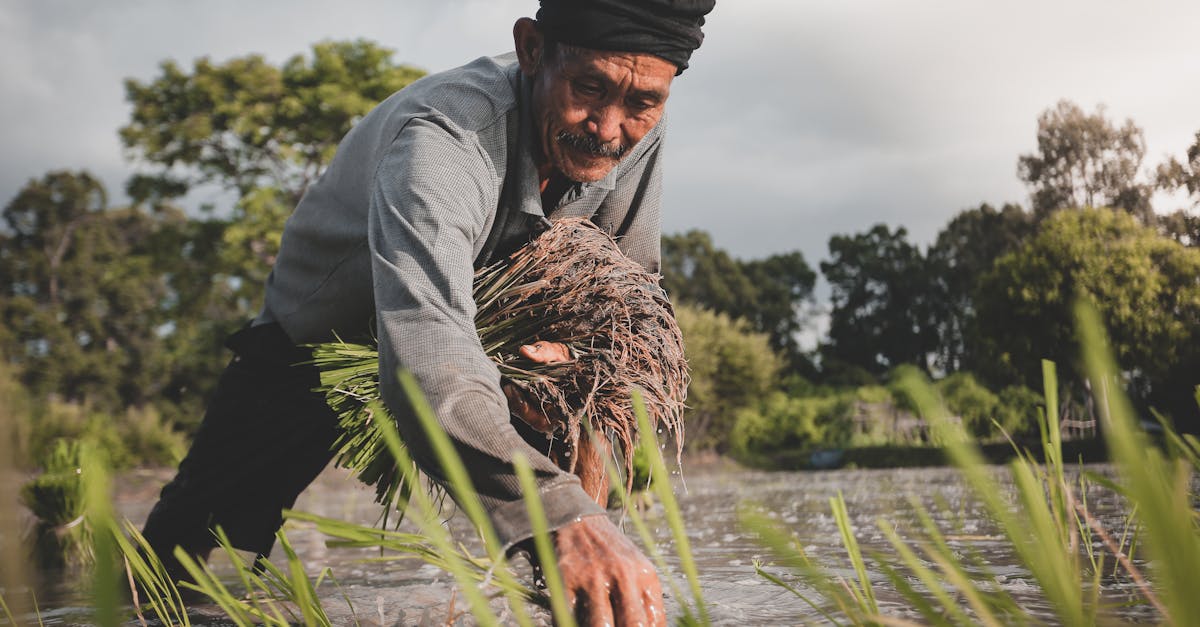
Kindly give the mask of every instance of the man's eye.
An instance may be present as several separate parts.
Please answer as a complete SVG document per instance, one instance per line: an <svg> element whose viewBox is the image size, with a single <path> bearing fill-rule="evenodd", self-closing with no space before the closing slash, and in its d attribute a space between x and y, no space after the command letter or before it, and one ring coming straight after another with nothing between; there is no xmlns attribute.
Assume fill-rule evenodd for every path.
<svg viewBox="0 0 1200 627"><path fill-rule="evenodd" d="M640 99L629 100L627 105L631 110L640 112L652 109L657 103L648 100Z"/></svg>
<svg viewBox="0 0 1200 627"><path fill-rule="evenodd" d="M600 95L603 91L601 87L597 84L589 82L574 82L574 90L583 95L592 96Z"/></svg>

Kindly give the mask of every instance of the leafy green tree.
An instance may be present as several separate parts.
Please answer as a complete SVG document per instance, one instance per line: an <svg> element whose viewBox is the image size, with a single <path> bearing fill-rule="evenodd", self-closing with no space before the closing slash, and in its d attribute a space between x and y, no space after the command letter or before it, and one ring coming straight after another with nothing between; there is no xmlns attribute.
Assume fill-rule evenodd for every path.
<svg viewBox="0 0 1200 627"><path fill-rule="evenodd" d="M663 235L662 240L662 284L674 301L693 304L715 311L729 313L739 308L746 302L754 299L755 287L744 274L739 263L725 251L715 247L709 234L699 230L691 230L681 235Z"/></svg>
<svg viewBox="0 0 1200 627"><path fill-rule="evenodd" d="M756 289L756 299L752 304L746 303L740 316L750 320L753 328L769 335L773 348L788 360L793 369L807 374L810 369L807 357L803 355L796 338L805 325L802 310L805 304L811 302L817 275L805 261L801 252L795 251L790 253L772 255L764 259L741 262L742 271Z"/></svg>
<svg viewBox="0 0 1200 627"><path fill-rule="evenodd" d="M1083 385L1075 365L1078 354L1072 306L1077 295L1095 302L1109 331L1114 350L1134 397L1145 404L1173 414L1179 426L1193 431L1199 424L1193 392L1200 379L1200 250L1184 247L1123 213L1106 209L1090 209L1057 213L1042 223L1038 232L1018 250L1000 258L982 279L978 312L984 352L979 371L992 386L1018 384L1036 388L1041 382L1041 359L1048 358L1059 364L1061 381Z"/></svg>
<svg viewBox="0 0 1200 627"><path fill-rule="evenodd" d="M685 305L676 306L676 316L683 335L686 353L692 378L688 393L688 409L685 414L688 448L695 450L715 449L722 452L727 449L736 414L739 409L755 406L776 385L781 366L780 360L771 349L767 335L750 331L745 322L725 315Z"/></svg>
<svg viewBox="0 0 1200 627"><path fill-rule="evenodd" d="M161 75L147 84L131 78L126 81L126 97L133 107L130 123L119 130L121 139L135 158L158 168L153 175L134 179L130 194L144 199L150 193L177 194L193 184L210 182L234 189L243 197L262 187L279 190L292 206L330 161L338 143L356 121L385 98L423 75L422 71L392 62L392 51L365 40L346 42L324 42L313 45L311 57L296 55L277 68L258 55L239 57L217 65L205 57L195 61L190 74L171 60L161 63Z"/></svg>
<svg viewBox="0 0 1200 627"><path fill-rule="evenodd" d="M1200 216L1183 209L1167 214L1158 215L1158 228L1160 233L1186 246L1193 247L1200 247Z"/></svg>
<svg viewBox="0 0 1200 627"><path fill-rule="evenodd" d="M821 347L822 364L844 369L846 365L862 368L876 376L899 364L908 363L927 368L927 358L933 347L935 336L931 329L927 294L929 290L925 259L918 248L907 241L907 232L902 226L891 232L886 225L880 224L866 232L850 236L836 235L829 240L830 260L821 262L820 267L831 288L831 313L828 343Z"/></svg>
<svg viewBox="0 0 1200 627"><path fill-rule="evenodd" d="M2 353L21 370L22 381L39 397L52 394L68 401L86 402L107 410L146 403L161 389L163 357L155 330L166 321L167 285L149 252L165 223L179 216L147 213L130 209L108 210L104 187L90 174L59 171L27 184L2 212L11 234L3 235L0 257L0 325L7 329Z"/></svg>
<svg viewBox="0 0 1200 627"><path fill-rule="evenodd" d="M1059 209L1103 206L1120 208L1149 223L1154 219L1150 204L1151 186L1139 180L1139 172L1146 148L1142 130L1128 119L1119 128L1106 118L1102 106L1090 115L1074 103L1063 99L1053 108L1042 113L1038 120L1037 153L1019 157L1018 176L1030 186L1034 214L1040 219Z"/></svg>
<svg viewBox="0 0 1200 627"><path fill-rule="evenodd" d="M767 395L759 404L737 411L736 426L731 433L730 452L742 461L753 463L761 460L763 456L782 451L844 446L849 443L853 430L854 400L846 394L805 397L795 397L776 391Z"/></svg>
<svg viewBox="0 0 1200 627"><path fill-rule="evenodd" d="M961 212L942 229L926 256L930 286L929 303L933 326L937 335L934 363L939 370L949 373L974 369L978 358L978 332L976 322L976 301L980 277L988 271L996 259L1020 246L1033 230L1032 218L1017 205L1007 204L998 210L984 203L980 207Z"/></svg>
<svg viewBox="0 0 1200 627"><path fill-rule="evenodd" d="M745 320L753 330L768 334L772 347L787 359L791 368L804 374L810 374L811 365L797 343L796 337L804 325L803 306L811 301L816 275L799 252L773 255L761 260L742 261L715 247L709 235L703 231L692 230L683 234L664 236L662 240L662 263L663 285L675 302L691 304Z"/></svg>
<svg viewBox="0 0 1200 627"><path fill-rule="evenodd" d="M1016 438L1026 438L1037 435L1039 431L1039 413L1045 410L1044 396L1027 387L1016 385L1004 387L999 393L995 419L1009 436Z"/></svg>
<svg viewBox="0 0 1200 627"><path fill-rule="evenodd" d="M126 80L126 97L133 107L129 124L120 129L120 138L134 159L149 166L149 173L133 177L126 189L135 200L159 206L196 185L213 184L235 191L238 198L221 237L213 273L233 289L235 301L244 318L258 309L261 287L275 259L284 222L311 182L315 180L331 160L340 140L358 120L384 99L423 75L423 71L392 62L392 51L365 40L346 42L324 42L314 45L310 56L295 55L278 68L256 54L217 64L204 57L195 61L190 74L171 60L160 64L161 75L149 82Z"/></svg>
<svg viewBox="0 0 1200 627"><path fill-rule="evenodd" d="M132 178L126 187L132 198L161 212L173 212L171 201L196 185L216 185L236 193L235 205L219 219L211 215L196 216L160 233L153 255L167 285L170 319L159 338L167 361L160 411L179 424L195 424L202 412L202 400L214 384L226 357L222 339L259 311L261 288L275 260L284 223L309 184L325 169L343 135L376 104L423 75L422 71L393 62L391 51L368 41L317 43L308 55L296 55L277 67L256 54L216 63L204 57L195 61L190 71L169 60L160 65L160 75L149 81L126 80L126 96L133 108L129 122L119 132L131 158L144 165L144 173Z"/></svg>

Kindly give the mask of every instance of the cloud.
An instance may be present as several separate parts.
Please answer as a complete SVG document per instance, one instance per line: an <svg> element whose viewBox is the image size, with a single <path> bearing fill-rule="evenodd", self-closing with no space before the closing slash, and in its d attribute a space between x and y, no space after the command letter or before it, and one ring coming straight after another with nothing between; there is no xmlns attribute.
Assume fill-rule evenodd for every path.
<svg viewBox="0 0 1200 627"><path fill-rule="evenodd" d="M1147 133L1149 167L1167 154L1180 155L1200 128L1200 82L1196 82L1192 27L1200 21L1200 5L1151 0L1134 5L1116 0L988 3L868 0L823 3L755 0L723 0L708 20L705 43L671 91L664 228L672 232L698 227L712 232L717 245L746 258L799 249L814 266L831 234L859 232L878 222L907 226L914 240L926 244L955 212L986 202L1024 201L1026 192L1014 174L1017 155L1033 150L1037 114L1065 97L1089 110L1103 102L1114 119L1133 118ZM25 181L57 167L87 168L100 175L116 197L131 166L123 158L115 130L128 119L122 84L124 77L153 78L159 62L170 57L186 65L203 54L219 60L257 51L277 63L323 39L367 38L397 50L395 59L436 71L511 47L510 23L537 10L534 0L427 0L399 2L283 0L190 2L11 0L0 6L0 116L6 147L0 155L0 200L11 199Z"/></svg>

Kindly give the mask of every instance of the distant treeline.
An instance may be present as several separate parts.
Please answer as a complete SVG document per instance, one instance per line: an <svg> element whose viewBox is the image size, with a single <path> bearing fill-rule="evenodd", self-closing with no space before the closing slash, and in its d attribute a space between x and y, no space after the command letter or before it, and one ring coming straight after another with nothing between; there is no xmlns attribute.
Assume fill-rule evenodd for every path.
<svg viewBox="0 0 1200 627"><path fill-rule="evenodd" d="M904 400L879 394L901 368L917 368L938 381L948 407L982 437L997 436L996 424L1013 434L1033 425L1042 383L1042 359L1057 362L1063 416L1084 422L1097 418L1088 385L1077 368L1078 346L1071 311L1076 298L1093 300L1106 322L1127 388L1147 421L1159 413L1185 431L1200 432L1197 387L1200 381L1200 196L1200 131L1183 161L1169 159L1149 175L1143 173L1144 138L1132 120L1116 127L1100 109L1090 115L1066 100L1039 117L1037 153L1018 158L1018 174L1029 186L1033 207L981 205L955 215L925 250L908 241L906 229L879 224L859 233L832 236L819 270L831 287L828 333L813 352L800 350L797 333L812 323L816 272L798 252L747 261L732 258L701 231L663 237L664 283L676 301L743 320L743 331L757 333L784 361L777 371L722 385L731 394L752 388L754 398L784 391L798 405L780 408L779 401L748 400L737 408L707 409L705 399L693 404L693 413L724 416L727 428L705 434L711 420L693 420L701 440L737 444L758 433L749 453L774 447L835 446L882 443L862 435L887 424L887 416L869 416L875 410L898 417L904 410ZM1183 192L1191 206L1170 212L1155 212L1150 200L1157 189ZM920 429L896 429L883 441L903 438ZM732 377L735 369L715 367L714 376ZM771 362L758 359L746 363L771 370ZM757 380L773 380L777 384L754 389ZM732 419L738 411L751 412L743 422Z"/></svg>
<svg viewBox="0 0 1200 627"><path fill-rule="evenodd" d="M789 408L785 402L867 394L906 363L940 379L970 382L997 399L1040 384L1040 358L1059 362L1064 398L1084 408L1086 382L1077 374L1070 305L1077 294L1095 299L1108 325L1131 392L1145 411L1158 410L1194 432L1200 424L1193 393L1200 373L1200 218L1187 210L1156 213L1150 201L1154 189L1178 189L1200 203L1200 132L1184 161L1169 160L1151 176L1143 175L1144 139L1131 120L1117 127L1104 117L1063 101L1040 118L1037 153L1019 158L1019 174L1031 189L1032 207L986 205L959 213L925 251L907 241L906 229L877 225L859 234L834 235L818 268L832 287L828 335L814 352L802 351L795 338L811 321L816 272L798 251L757 260L733 259L700 230L663 237L663 282L680 308L695 377L688 420L696 446L725 450L733 444L754 448L733 426L747 411L797 430L805 414L817 425L797 442L837 442L861 418L863 404L841 403L839 411ZM295 203L331 158L338 140L374 105L423 74L392 61L391 52L367 41L322 43L276 67L255 55L217 63L202 58L186 69L168 60L151 82L125 81L132 116L119 135L141 172L127 182L128 206L110 207L105 187L88 172L54 171L30 182L3 209L0 252L0 392L21 400L23 445L33 459L54 437L76 435L84 429L118 429L111 441L146 441L150 461L177 454L178 441L146 431L193 429L226 358L222 340L257 312L262 284L272 265L284 222ZM177 200L197 185L221 186L237 197L232 206L185 212Z"/></svg>

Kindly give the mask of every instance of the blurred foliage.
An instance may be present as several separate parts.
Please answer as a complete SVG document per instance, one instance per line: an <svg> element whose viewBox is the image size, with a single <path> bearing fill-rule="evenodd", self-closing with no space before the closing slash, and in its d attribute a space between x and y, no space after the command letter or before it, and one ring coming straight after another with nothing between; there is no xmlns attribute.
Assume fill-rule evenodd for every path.
<svg viewBox="0 0 1200 627"><path fill-rule="evenodd" d="M792 397L780 392L769 393L757 406L739 410L731 437L730 448L735 457L752 462L757 456L789 449L809 450L821 447L840 447L849 444L853 426L852 417L854 410L853 397L845 394L828 396Z"/></svg>
<svg viewBox="0 0 1200 627"><path fill-rule="evenodd" d="M684 337L685 350L692 377L687 400L688 409L685 413L687 446L691 450L710 449L727 450L738 410L753 406L777 384L782 361L771 349L767 335L750 331L746 322L721 314L683 305L676 308L677 321Z"/></svg>
<svg viewBox="0 0 1200 627"><path fill-rule="evenodd" d="M933 365L943 373L978 368L980 332L975 302L978 297L979 277L990 269L995 259L1018 248L1034 230L1033 218L1017 205L1007 204L998 210L985 203L979 207L960 212L941 230L925 255L929 293L927 297L933 328L936 335L932 359Z"/></svg>

